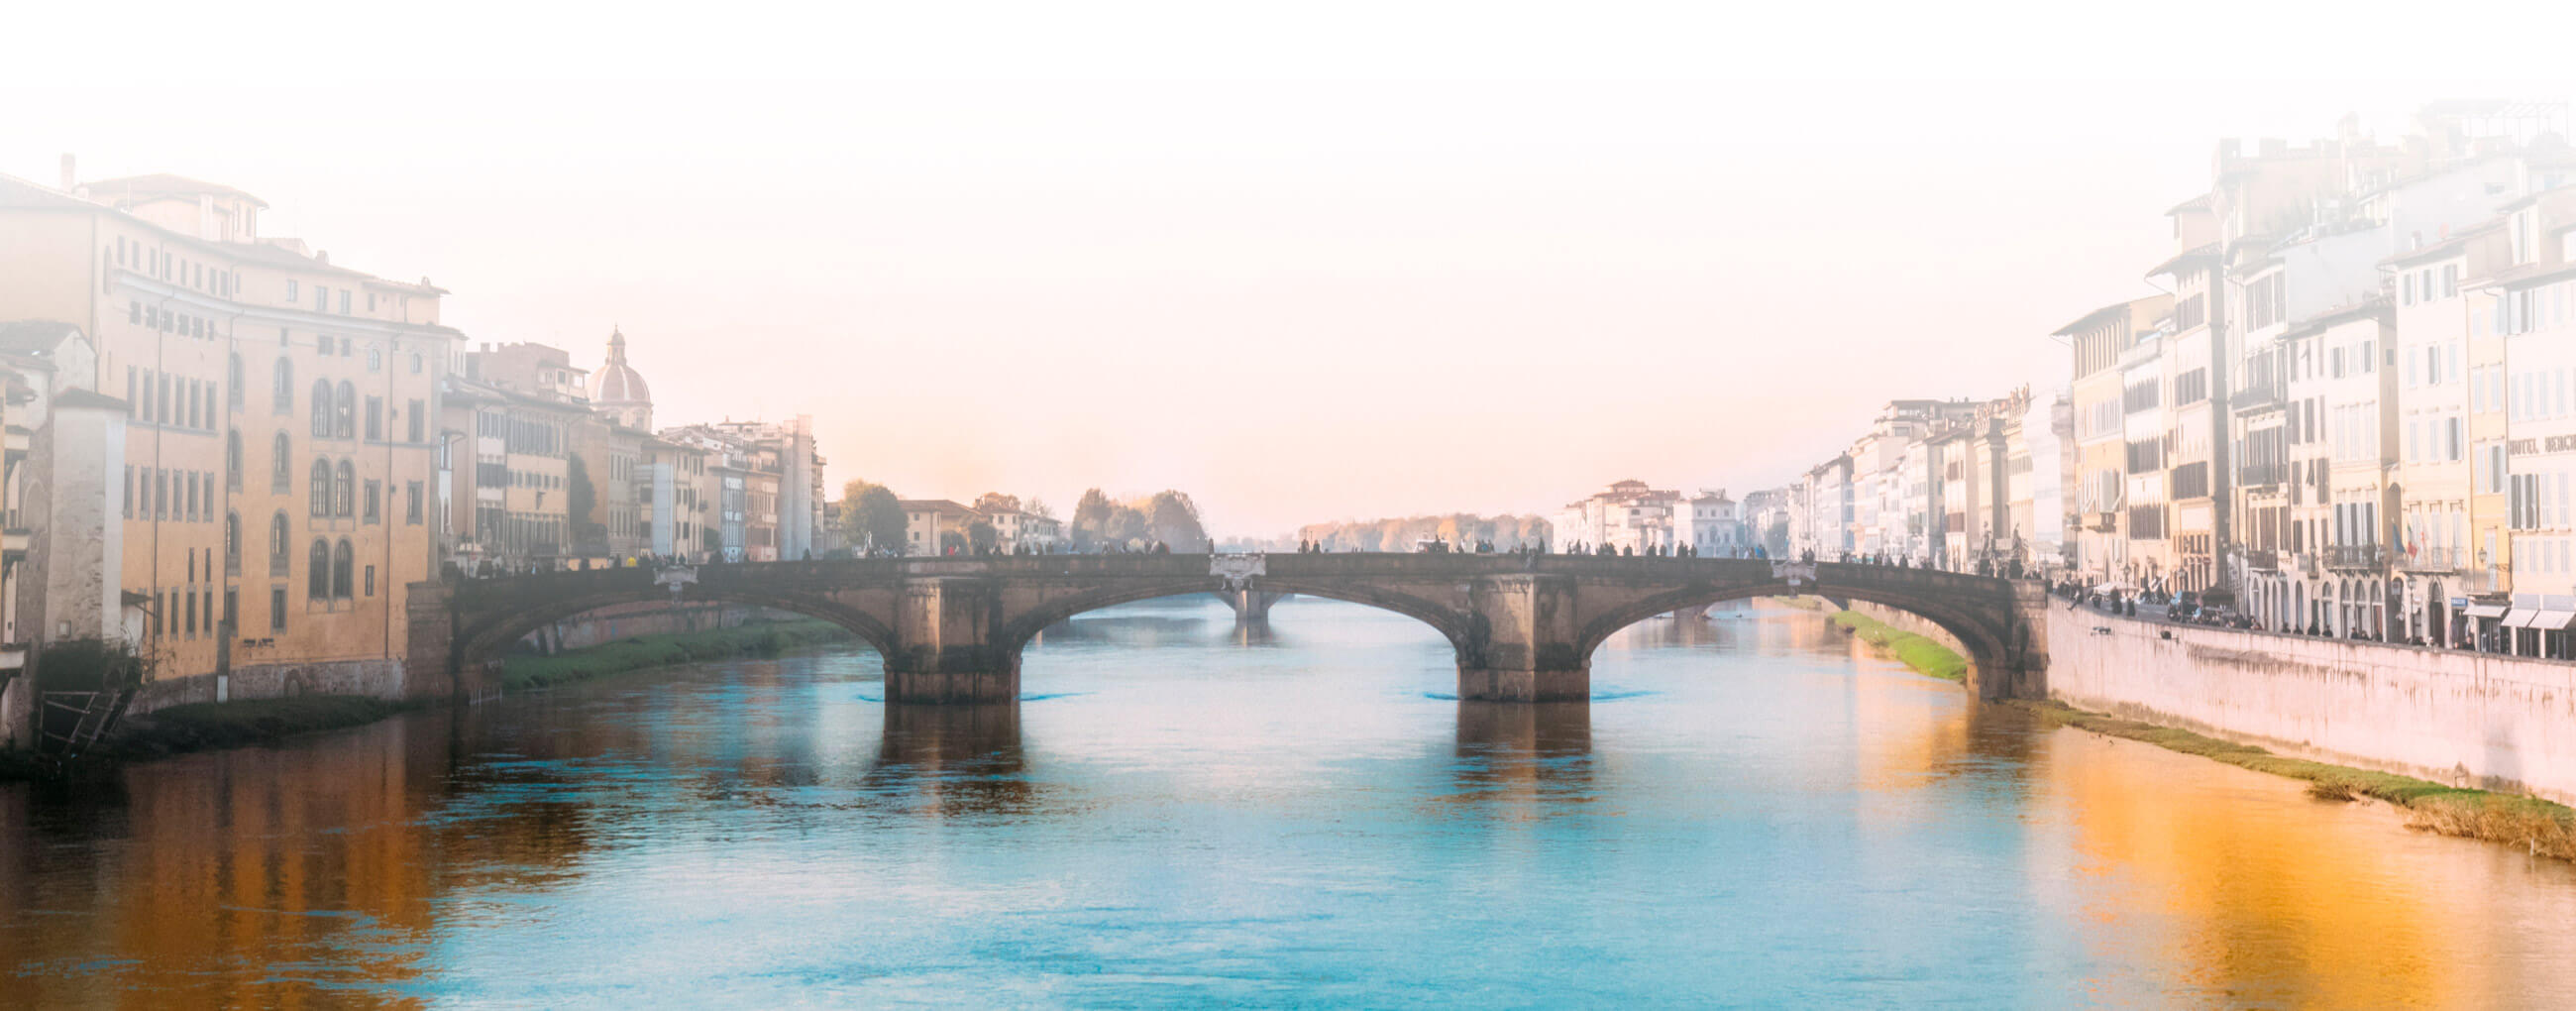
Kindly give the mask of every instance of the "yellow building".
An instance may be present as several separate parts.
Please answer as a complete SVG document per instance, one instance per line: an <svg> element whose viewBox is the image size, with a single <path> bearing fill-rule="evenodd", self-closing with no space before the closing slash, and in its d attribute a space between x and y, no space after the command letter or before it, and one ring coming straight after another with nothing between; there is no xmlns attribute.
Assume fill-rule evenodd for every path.
<svg viewBox="0 0 2576 1011"><path fill-rule="evenodd" d="M426 499L434 474L440 377L457 333L438 323L440 289L426 282L397 282L336 265L298 240L263 237L256 226L265 202L229 187L161 174L74 185L68 165L60 189L0 178L0 318L57 320L77 326L97 343L96 390L124 400L131 411L121 460L122 584L130 602L124 625L153 662L154 680L137 709L186 701L307 691L399 692L408 583L430 578L435 546Z"/></svg>

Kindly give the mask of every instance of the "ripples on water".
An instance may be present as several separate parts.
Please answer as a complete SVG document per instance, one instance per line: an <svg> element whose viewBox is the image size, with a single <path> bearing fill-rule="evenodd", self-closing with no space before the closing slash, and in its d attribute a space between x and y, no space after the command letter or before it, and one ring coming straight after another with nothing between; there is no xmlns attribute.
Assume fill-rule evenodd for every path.
<svg viewBox="0 0 2576 1011"><path fill-rule="evenodd" d="M1203 599L1147 602L1079 618L1029 649L1018 707L888 706L867 652L697 665L249 750L135 765L104 795L73 803L0 786L0 1006L457 1005L1483 1006L1864 1005L2550 1006L2566 991L2576 950L2576 877L2508 849L2406 833L2387 812L2309 801L2294 783L2077 731L2051 730L1865 655L1807 613L1640 625L1596 656L1593 702L1523 706L1457 702L1447 644L1409 619L1327 601L1284 601L1267 629L1237 629L1223 606Z"/></svg>

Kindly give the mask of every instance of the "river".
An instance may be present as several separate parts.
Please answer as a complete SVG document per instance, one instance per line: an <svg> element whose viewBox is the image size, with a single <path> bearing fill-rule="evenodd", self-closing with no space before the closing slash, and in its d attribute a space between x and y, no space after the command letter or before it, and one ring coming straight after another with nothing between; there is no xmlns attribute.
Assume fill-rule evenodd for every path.
<svg viewBox="0 0 2576 1011"><path fill-rule="evenodd" d="M132 765L102 794L74 800L0 783L0 1006L1118 1006L1568 1007L1573 1006L2562 1006L2576 975L2576 870L2503 847L2409 832L2387 807L2310 800L2302 784L2033 720L1872 656L1810 613L1778 608L1636 626L1600 651L1592 703L1521 706L1456 702L1448 645L1409 618L1311 598L1282 602L1265 631L1239 631L1221 603L1203 597L1132 604L1075 619L1028 649L1018 707L889 707L865 648L650 672L250 749Z"/></svg>

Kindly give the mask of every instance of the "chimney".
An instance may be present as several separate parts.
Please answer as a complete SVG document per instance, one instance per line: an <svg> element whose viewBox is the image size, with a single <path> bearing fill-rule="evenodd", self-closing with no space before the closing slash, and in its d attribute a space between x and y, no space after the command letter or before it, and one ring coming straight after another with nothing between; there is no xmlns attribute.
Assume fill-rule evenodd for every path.
<svg viewBox="0 0 2576 1011"><path fill-rule="evenodd" d="M72 192L76 186L76 156L72 153L67 152L60 155L60 189L66 193Z"/></svg>

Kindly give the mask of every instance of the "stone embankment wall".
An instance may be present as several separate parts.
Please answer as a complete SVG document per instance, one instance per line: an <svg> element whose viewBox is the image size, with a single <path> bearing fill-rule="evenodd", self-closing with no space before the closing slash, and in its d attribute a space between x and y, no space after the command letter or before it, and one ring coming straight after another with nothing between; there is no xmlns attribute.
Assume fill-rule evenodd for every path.
<svg viewBox="0 0 2576 1011"><path fill-rule="evenodd" d="M2576 803L2576 664L2400 646L2171 625L2068 609L2061 600L2049 609L2047 695L2073 707L2171 726L2315 760L2411 775L2453 785L2522 792L2564 803Z"/></svg>
<svg viewBox="0 0 2576 1011"><path fill-rule="evenodd" d="M223 683L213 674L158 680L146 684L128 707L128 714L141 715L176 705L317 695L357 695L389 701L445 696L443 685L416 685L405 661L382 658L293 664L236 666ZM540 654L583 648L622 638L727 628L783 616L768 609L741 605L697 604L674 607L663 602L606 608L551 625L531 634L521 647ZM447 672L437 671L426 676L444 680Z"/></svg>

